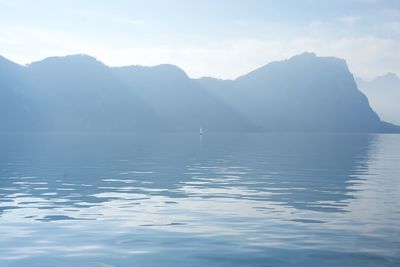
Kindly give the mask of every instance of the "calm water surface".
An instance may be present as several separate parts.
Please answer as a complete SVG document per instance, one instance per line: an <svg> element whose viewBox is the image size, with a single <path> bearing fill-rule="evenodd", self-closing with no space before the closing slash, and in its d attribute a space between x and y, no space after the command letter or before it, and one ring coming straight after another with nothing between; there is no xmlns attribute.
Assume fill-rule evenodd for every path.
<svg viewBox="0 0 400 267"><path fill-rule="evenodd" d="M2 134L0 138L0 266L249 266L400 266L400 135L258 134L206 134L201 138L197 135L98 135L52 134L22 135Z"/></svg>

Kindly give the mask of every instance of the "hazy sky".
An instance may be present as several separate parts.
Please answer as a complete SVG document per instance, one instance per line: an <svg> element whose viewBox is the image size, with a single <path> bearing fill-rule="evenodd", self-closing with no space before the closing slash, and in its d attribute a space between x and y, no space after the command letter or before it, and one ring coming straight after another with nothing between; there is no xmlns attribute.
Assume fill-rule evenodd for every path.
<svg viewBox="0 0 400 267"><path fill-rule="evenodd" d="M346 59L352 72L357 76L368 79L389 71L400 74L400 0L303 0L281 1L255 0L157 0L135 1L70 0L66 1L36 0L0 0L0 54L18 63L24 64L50 56L83 53L92 55L109 65L154 65L162 63L171 63L180 66L192 77L211 76L222 78L233 78L274 60L283 59L304 51L312 51L322 56L336 56Z"/></svg>

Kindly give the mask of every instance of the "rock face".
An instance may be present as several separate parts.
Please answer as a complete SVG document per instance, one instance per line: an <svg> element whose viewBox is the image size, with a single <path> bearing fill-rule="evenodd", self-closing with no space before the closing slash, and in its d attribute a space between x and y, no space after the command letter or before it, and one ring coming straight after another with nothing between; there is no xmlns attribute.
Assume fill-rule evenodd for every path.
<svg viewBox="0 0 400 267"><path fill-rule="evenodd" d="M132 66L124 67L109 67L89 56L81 55L48 58L25 66L18 65L0 56L0 131L50 131L151 132L197 132L201 126L208 131L313 131L336 132L379 132L398 131L398 127L382 122L369 106L367 99L358 89L344 61L333 58L320 58L312 54L306 53L284 61L272 63L234 80L226 81L209 78L194 80L189 78L184 71L173 65L161 65L153 67Z"/></svg>
<svg viewBox="0 0 400 267"><path fill-rule="evenodd" d="M369 82L358 79L356 80L359 88L362 92L366 94L372 107L378 114L381 118L385 120L396 124L400 124L400 78L396 74L392 73L387 73L386 75L380 76Z"/></svg>

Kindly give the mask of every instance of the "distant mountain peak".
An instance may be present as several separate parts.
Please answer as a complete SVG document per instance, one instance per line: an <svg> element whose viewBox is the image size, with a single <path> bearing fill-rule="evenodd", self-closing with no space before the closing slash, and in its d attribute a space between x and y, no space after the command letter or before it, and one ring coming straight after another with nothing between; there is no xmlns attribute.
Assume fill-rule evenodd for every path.
<svg viewBox="0 0 400 267"><path fill-rule="evenodd" d="M386 73L384 76L393 77L399 78L398 77L395 73L391 72Z"/></svg>
<svg viewBox="0 0 400 267"><path fill-rule="evenodd" d="M83 60L94 61L98 61L95 57L85 54L73 54L69 55L61 56L55 56L46 58L43 60Z"/></svg>
<svg viewBox="0 0 400 267"><path fill-rule="evenodd" d="M33 62L27 66L29 66L48 65L57 64L55 65L64 64L74 64L95 65L101 65L105 66L102 62L98 60L94 57L84 54L75 54L71 55L61 56L48 57L44 59L39 61Z"/></svg>
<svg viewBox="0 0 400 267"><path fill-rule="evenodd" d="M381 76L378 76L369 83L377 87L389 87L393 88L400 89L400 79L395 73L389 72Z"/></svg>
<svg viewBox="0 0 400 267"><path fill-rule="evenodd" d="M394 73L393 72L389 72L385 74L376 78L375 80L379 79L392 80L400 80L398 76Z"/></svg>
<svg viewBox="0 0 400 267"><path fill-rule="evenodd" d="M318 56L313 52L305 51L305 52L298 54L290 58L289 59L289 60L295 58L317 58Z"/></svg>
<svg viewBox="0 0 400 267"><path fill-rule="evenodd" d="M343 64L347 65L345 60L337 57L329 56L319 56L313 52L307 52L307 51L300 54L296 55L295 55L285 61L294 61L298 60L311 61L318 61L322 60L325 61L338 62L339 64Z"/></svg>
<svg viewBox="0 0 400 267"><path fill-rule="evenodd" d="M150 75L153 79L168 80L175 79L179 79L190 80L190 79L186 72L177 66L172 64L159 64L161 65L149 66L135 65L116 67L112 67L115 71L119 72L123 71L130 76L134 75L143 77L147 77Z"/></svg>
<svg viewBox="0 0 400 267"><path fill-rule="evenodd" d="M151 68L162 70L173 73L176 73L178 75L183 75L187 77L188 77L185 71L179 67L175 65L171 64L161 64L154 66Z"/></svg>
<svg viewBox="0 0 400 267"><path fill-rule="evenodd" d="M311 76L318 73L331 73L333 72L350 73L346 62L346 60L334 57L321 57L312 52L304 52L287 59L278 61L274 61L267 64L246 74L239 77L238 80L249 79L254 79L256 80L266 78L265 74L269 74L271 79L275 79L275 77L272 73L275 71L281 74L286 72L287 75L292 74L299 75L299 71L303 73L308 72Z"/></svg>

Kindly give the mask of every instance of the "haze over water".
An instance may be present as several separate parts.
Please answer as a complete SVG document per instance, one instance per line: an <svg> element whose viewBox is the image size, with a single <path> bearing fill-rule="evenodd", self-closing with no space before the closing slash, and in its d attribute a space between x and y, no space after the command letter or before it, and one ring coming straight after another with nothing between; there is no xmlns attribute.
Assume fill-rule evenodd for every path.
<svg viewBox="0 0 400 267"><path fill-rule="evenodd" d="M202 138L195 134L131 135L37 134L1 135L0 142L0 266L400 266L400 183L399 179L400 135L343 134L205 134Z"/></svg>

